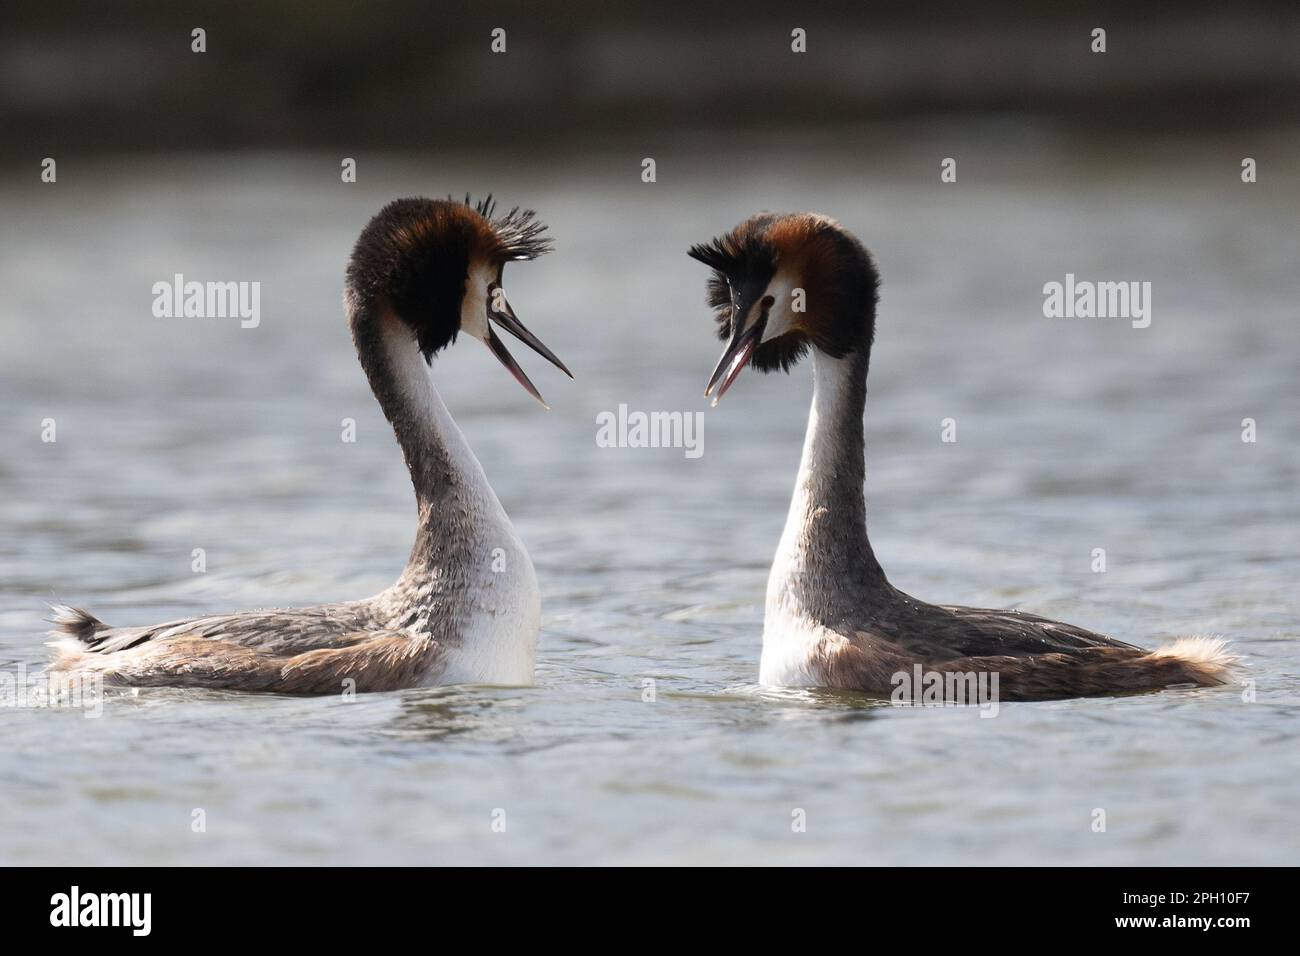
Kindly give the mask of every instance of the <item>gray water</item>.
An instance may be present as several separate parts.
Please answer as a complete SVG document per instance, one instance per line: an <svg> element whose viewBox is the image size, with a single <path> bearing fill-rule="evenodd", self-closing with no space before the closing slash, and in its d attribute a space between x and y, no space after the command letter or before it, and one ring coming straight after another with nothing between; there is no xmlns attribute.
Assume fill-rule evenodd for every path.
<svg viewBox="0 0 1300 956"><path fill-rule="evenodd" d="M558 241L554 256L508 267L505 284L520 315L576 372L575 383L515 348L553 408L540 409L475 341L464 339L435 363L435 378L533 556L544 600L536 687L458 687L361 696L353 702L175 690L111 690L97 719L71 709L0 710L0 861L8 863L1017 863L1294 864L1300 851L1295 608L1300 349L1296 138L1259 134L1248 142L1172 141L1105 148L1005 125L960 140L958 184L939 184L938 158L955 154L948 134L902 129L859 138L658 143L658 183L640 182L641 145L582 156L362 156L358 185L340 185L336 155L243 155L61 164L56 187L7 176L0 197L0 435L0 665L10 673L43 665L45 600L81 604L111 623L140 624L207 612L358 598L387 586L405 562L415 511L399 452L358 370L339 303L344 261L364 220L394 195L489 189L540 210ZM700 395L719 348L702 302L705 270L683 252L760 207L832 212L872 247L885 277L867 415L869 519L876 551L895 584L930 601L1030 609L1149 646L1187 632L1230 636L1255 688L1185 689L1126 698L1004 705L992 720L971 709L901 709L852 695L765 691L756 684L766 570L780 534L808 410L808 367L768 378L745 373L717 410ZM151 285L178 272L194 279L262 281L262 322L153 318ZM1043 283L1078 277L1153 282L1153 323L1042 317ZM704 411L704 451L597 448L595 416L622 403L635 410ZM1261 158L1260 183L1239 183L1240 156ZM941 419L956 419L957 442L940 442ZM339 440L344 417L357 420L357 442ZM191 572L192 549L206 549L207 573ZM1258 441L1241 441L1242 418L1257 420ZM57 442L40 441L44 418L56 420ZM1106 549L1107 571L1092 572L1092 549Z"/></svg>

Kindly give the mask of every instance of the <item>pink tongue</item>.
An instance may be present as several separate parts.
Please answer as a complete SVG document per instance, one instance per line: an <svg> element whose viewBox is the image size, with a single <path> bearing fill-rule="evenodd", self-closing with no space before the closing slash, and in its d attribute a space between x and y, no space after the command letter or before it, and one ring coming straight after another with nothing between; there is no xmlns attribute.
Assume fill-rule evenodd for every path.
<svg viewBox="0 0 1300 956"><path fill-rule="evenodd" d="M740 350L733 359L719 387L712 398L711 407L715 407L728 389L751 356L757 344L757 335L750 335Z"/></svg>
<svg viewBox="0 0 1300 956"><path fill-rule="evenodd" d="M494 331L489 326L488 331L488 337L485 343L502 364L508 369L516 380L540 403L549 410L549 406L545 402L540 393L510 354Z"/></svg>

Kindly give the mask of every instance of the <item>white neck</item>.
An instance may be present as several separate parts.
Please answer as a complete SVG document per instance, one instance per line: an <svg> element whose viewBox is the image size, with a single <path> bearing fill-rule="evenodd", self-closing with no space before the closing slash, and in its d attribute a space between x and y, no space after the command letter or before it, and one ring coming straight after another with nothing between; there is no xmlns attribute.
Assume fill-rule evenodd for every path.
<svg viewBox="0 0 1300 956"><path fill-rule="evenodd" d="M472 450L435 388L430 372L408 329L391 316L379 319L386 389L380 399L402 446L417 497L419 525L408 564L399 582L376 598L398 625L429 633L450 650L439 683L531 683L540 609L536 578L530 558Z"/></svg>
<svg viewBox="0 0 1300 956"><path fill-rule="evenodd" d="M464 517L479 526L485 523L510 523L480 464L442 399L432 379L430 368L413 342L411 334L394 318L383 323L382 336L387 365L392 374L404 415L409 417L412 435L398 435L408 460L424 520L424 504L436 502L446 491L460 490L470 510ZM424 474L409 460L413 457L436 463L434 475Z"/></svg>
<svg viewBox="0 0 1300 956"><path fill-rule="evenodd" d="M814 389L802 457L784 529L769 578L767 601L768 615L792 616L833 627L852 615L866 590L885 581L868 541L865 520L863 419L867 357L859 351L837 360L813 348Z"/></svg>

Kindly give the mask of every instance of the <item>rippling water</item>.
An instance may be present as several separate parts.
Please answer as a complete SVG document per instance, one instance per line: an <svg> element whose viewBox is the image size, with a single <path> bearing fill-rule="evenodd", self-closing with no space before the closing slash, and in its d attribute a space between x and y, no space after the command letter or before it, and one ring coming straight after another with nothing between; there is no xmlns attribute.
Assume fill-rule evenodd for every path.
<svg viewBox="0 0 1300 956"><path fill-rule="evenodd" d="M0 235L0 430L0 664L10 672L43 664L44 600L82 604L112 623L139 624L203 612L364 597L400 572L413 528L413 503L398 451L357 367L339 305L342 266L364 219L393 195L487 189L540 210L559 242L553 257L508 268L505 283L519 314L577 373L576 384L523 357L554 410L540 410L477 343L465 339L435 365L436 380L532 553L544 594L538 684L528 689L449 688L363 696L354 702L172 690L111 691L98 720L71 710L0 710L0 861L30 863L823 863L1287 863L1300 850L1296 651L1299 244L1295 138L1087 150L1010 126L965 141L958 184L940 185L937 166L952 144L922 130L793 146L789 140L661 145L657 184L639 182L641 148L571 157L363 157L359 185L341 186L333 155L241 155L61 166L58 186L5 187ZM809 375L743 377L716 411L700 395L718 348L702 303L704 272L683 250L761 207L835 213L873 248L885 277L867 416L869 509L874 546L895 584L928 600L1030 609L1148 645L1187 631L1228 634L1244 655L1256 700L1236 688L1181 690L1132 698L1004 705L994 720L973 709L895 709L851 695L766 692L755 685L766 570L780 533L807 413ZM190 278L262 281L262 323L153 318L151 284L179 272ZM1153 322L1043 319L1041 286L1065 276L1153 282ZM635 410L705 410L704 452L597 448L595 416L622 403ZM1236 165L1247 148L1262 156L1259 185L1240 185ZM342 418L357 420L357 443L339 441ZM957 420L957 443L939 441L942 418ZM1106 548L1108 571L1091 573L1092 548ZM57 422L57 443L40 442L44 418ZM191 549L202 547L208 571L191 573ZM1240 441L1246 417L1257 420L1258 442Z"/></svg>

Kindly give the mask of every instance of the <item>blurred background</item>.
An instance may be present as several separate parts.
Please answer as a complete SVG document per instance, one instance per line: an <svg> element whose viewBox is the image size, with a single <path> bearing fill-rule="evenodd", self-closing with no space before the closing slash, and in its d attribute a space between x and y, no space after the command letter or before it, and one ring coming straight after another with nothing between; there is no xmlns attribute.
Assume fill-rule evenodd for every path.
<svg viewBox="0 0 1300 956"><path fill-rule="evenodd" d="M555 146L581 151L627 136L652 142L681 133L724 134L738 129L821 128L884 120L1012 114L1057 126L1199 131L1295 121L1300 76L1300 8L1289 2L1111 2L1002 0L992 3L831 0L794 7L784 2L611 4L590 0L545 3L403 0L374 4L311 0L101 4L8 0L0 19L0 116L9 148L133 152L325 147ZM192 55L188 37L194 26L207 30L207 54ZM791 57L790 30L806 29L808 54ZM1090 30L1107 29L1107 54L1090 53ZM490 32L506 29L506 55L489 51Z"/></svg>
<svg viewBox="0 0 1300 956"><path fill-rule="evenodd" d="M554 255L507 268L504 284L519 315L577 374L575 383L516 349L553 410L539 409L482 348L465 338L434 363L435 380L531 552L544 596L537 687L424 689L345 702L163 690L111 693L101 718L35 708L0 712L0 863L1294 863L1300 852L1296 580L1300 578L1300 235L1300 7L1292 3L699 3L69 3L8 0L0 8L0 671L40 673L46 600L83 605L112 624L143 624L203 613L365 597L394 580L409 550L415 510L399 452L358 368L340 305L345 259L366 219L396 195L495 192L504 205L535 206L557 239ZM1244 656L1250 686L1006 707L991 721L972 710L898 710L857 696L775 692L756 687L766 573L784 521L809 405L808 371L741 378L716 410L700 396L719 349L704 303L704 271L684 251L761 208L832 213L871 247L884 277L867 415L869 509L873 546L895 585L933 602L1024 608L1150 646L1181 632L1226 634ZM1043 285L1065 278L1152 282L1152 322L1043 318ZM704 451L597 448L596 416L619 406L704 413ZM155 318L152 285L179 273L194 281L261 281L261 321ZM206 54L190 52L192 28L206 29ZM357 159L357 182L340 181L342 158ZM1090 53L1093 28L1106 29L1106 53ZM807 30L807 53L791 52L793 28ZM508 811L508 833L491 831L493 809ZM41 182L43 158L57 159L57 182ZM957 182L940 181L942 159L956 159ZM957 443L939 441L945 418L956 420ZM506 29L506 53L490 52L495 27ZM356 420L356 443L339 440L343 419ZM791 832L793 809L807 811L807 832Z"/></svg>

